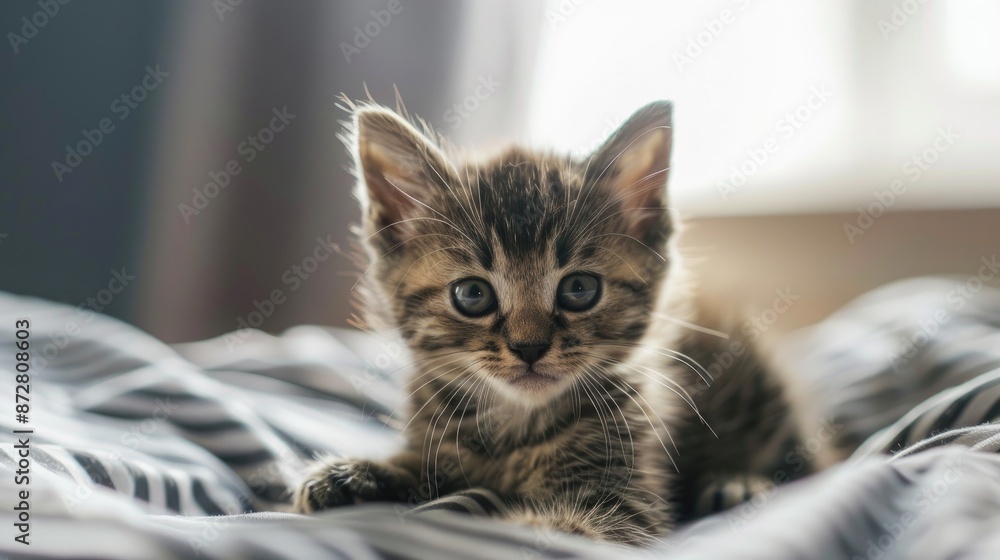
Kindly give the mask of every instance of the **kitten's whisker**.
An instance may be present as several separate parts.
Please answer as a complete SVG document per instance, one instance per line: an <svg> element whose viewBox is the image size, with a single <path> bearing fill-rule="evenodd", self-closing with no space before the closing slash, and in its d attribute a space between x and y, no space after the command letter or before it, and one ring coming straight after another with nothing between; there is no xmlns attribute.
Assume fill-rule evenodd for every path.
<svg viewBox="0 0 1000 560"><path fill-rule="evenodd" d="M622 261L637 278L644 284L648 285L648 283L642 276L638 274L628 261L622 257L616 252L608 248L597 245L591 244L584 247L585 248L589 248L591 247L603 250L611 253Z"/></svg>
<svg viewBox="0 0 1000 560"><path fill-rule="evenodd" d="M411 397L426 386L431 383L449 374L457 368L453 368L432 377L402 398L386 418L387 423L391 423L396 414L405 406L410 403ZM413 376L409 379L406 385L407 388L411 387L425 377L429 376L439 369L460 361L461 357L439 364L427 370ZM464 352L456 351L432 357L416 360L412 363L418 363L457 354L464 354ZM396 369L394 372L409 366L408 365Z"/></svg>
<svg viewBox="0 0 1000 560"><path fill-rule="evenodd" d="M648 129L634 139L619 152L615 157L611 159L594 180L590 183L591 187L587 192L583 200L578 203L578 206L582 206L591 192L597 187L607 171L612 168L625 153L638 141L651 132L661 129L670 129L670 126L656 126ZM614 138L608 140L608 142L613 142ZM588 169L591 162L588 162Z"/></svg>
<svg viewBox="0 0 1000 560"><path fill-rule="evenodd" d="M456 410L461 409L462 413L456 425L455 436L455 451L456 461L463 477L468 485L471 486L462 463L462 446L460 440L460 432L467 413L474 397L478 398L476 392L480 390L487 381L485 378L481 378L468 392L468 401L464 406L462 400L459 401ZM443 444L443 440L446 434L451 417L442 430L442 435L438 447L438 453ZM437 457L435 457L435 471L437 471Z"/></svg>
<svg viewBox="0 0 1000 560"><path fill-rule="evenodd" d="M482 196L480 169L480 165L473 165L465 168L468 182L469 202L478 218L474 222L484 239L488 240L491 237L486 233L484 206ZM468 177L468 171L469 167L473 167L476 173L475 192L475 198L473 198L472 185L471 178ZM473 161L479 161L478 155L473 147Z"/></svg>
<svg viewBox="0 0 1000 560"><path fill-rule="evenodd" d="M363 242L369 241L376 236L386 230L392 227L413 221L424 220L441 223L454 227L454 225L447 221L427 216L417 216L398 220L383 227L361 240Z"/></svg>
<svg viewBox="0 0 1000 560"><path fill-rule="evenodd" d="M664 373L640 364L636 364L599 353L588 352L583 354L593 357L603 364L615 366L622 366L631 369L640 373L636 368L641 367L657 377L651 379L662 385L666 382L672 385L682 392L683 395L679 394L685 401L689 403L693 402L691 396L681 384L674 380Z"/></svg>
<svg viewBox="0 0 1000 560"><path fill-rule="evenodd" d="M412 396L429 384L454 371L459 368L456 367L433 377L409 393L392 412L388 418L392 418L401 407L407 404ZM453 364L462 360L462 356L455 359L436 366L427 371L416 376L408 382L408 387L414 384L420 379L431 374L438 369L445 366ZM453 352L448 355L457 354L464 354L464 352Z"/></svg>
<svg viewBox="0 0 1000 560"><path fill-rule="evenodd" d="M432 493L431 498L434 498L435 490L430 482L436 480L436 472L432 472L431 467L432 450L434 446L434 441L436 434L436 426L438 421L447 410L447 406L464 385L471 380L467 377L458 377L452 381L458 380L461 382L452 389L448 396L448 401L443 403L444 399L436 400L436 407L430 415L430 419L427 424L423 438L422 448L422 456L426 458L423 470L427 477L428 484Z"/></svg>
<svg viewBox="0 0 1000 560"><path fill-rule="evenodd" d="M460 379L461 373L448 381L432 395L426 401L419 409L412 414L410 419L405 426L401 429L401 433L405 433L410 424L412 423L429 404L435 400L436 396L449 386L453 382ZM456 367L438 377L439 378L451 373L462 368L463 371L469 369L469 365Z"/></svg>
<svg viewBox="0 0 1000 560"><path fill-rule="evenodd" d="M648 402L630 383L603 368L602 369L606 379L625 394L639 409L643 414L664 451L667 455L674 467L679 473L679 469L673 456L667 448L666 444L660 436L656 427L647 413L645 409L632 395L632 393L639 394L639 396L648 406ZM658 415L653 411L654 416L656 416L660 424L674 448L676 451L678 449L669 431ZM617 384L618 381L625 384L631 391L631 393Z"/></svg>
<svg viewBox="0 0 1000 560"><path fill-rule="evenodd" d="M389 296L390 300L394 296L410 271L418 262L432 255L443 251L452 250L465 250L465 248L458 246L449 246L431 251L414 260L406 270L393 291Z"/></svg>
<svg viewBox="0 0 1000 560"><path fill-rule="evenodd" d="M650 314L657 318L671 322L675 324L689 328L693 330L728 340L731 336L724 332L712 329L692 323L667 315L663 313L654 312Z"/></svg>
<svg viewBox="0 0 1000 560"><path fill-rule="evenodd" d="M407 243L425 237L444 237L451 241L460 242L461 240L451 235L440 233L427 233L414 236L396 244L392 247L369 263L356 282L351 287L352 292L366 276L369 271L380 261Z"/></svg>
<svg viewBox="0 0 1000 560"><path fill-rule="evenodd" d="M617 380L612 380L612 383L621 382L633 392L625 394L629 397L643 413L661 444L665 444L657 434L656 427L652 424L652 420L644 407L636 401L632 394L633 393L642 400L659 423L674 449L679 453L679 450L669 430L659 415L654 411L652 406L639 391L626 380L619 377ZM678 468L672 456L667 452L669 457L676 468Z"/></svg>
<svg viewBox="0 0 1000 560"><path fill-rule="evenodd" d="M663 183L653 183L639 189L632 189L637 185L658 174L664 174L668 172L670 168L666 168L649 174L620 189L623 192L613 197L604 204L601 208L596 211L587 223L582 226L581 230L584 234L589 233L591 229L611 216L607 216L597 224L594 224L594 220L601 216L615 204L623 201L628 198L653 190L665 189L665 179Z"/></svg>
<svg viewBox="0 0 1000 560"><path fill-rule="evenodd" d="M497 390L489 384L487 387L492 390L488 394L488 404L483 409L483 414L477 414L477 425L479 426L480 434L484 442L486 441L485 436L482 432L482 422L486 421L486 428L492 438L494 435L493 431L492 418L493 413L494 413L497 395Z"/></svg>
<svg viewBox="0 0 1000 560"><path fill-rule="evenodd" d="M608 220L620 214L636 210L667 210L671 208L664 206L641 206L643 207L626 208L615 211L606 215L600 220L590 225L590 228L585 232L587 233Z"/></svg>
<svg viewBox="0 0 1000 560"><path fill-rule="evenodd" d="M620 233L612 232L601 234L590 236L594 239L609 236L618 236L626 238L636 242L651 252L662 261L665 263L667 259L661 254L644 243L638 239L630 235Z"/></svg>
<svg viewBox="0 0 1000 560"><path fill-rule="evenodd" d="M450 184L433 165L429 165L442 184L456 201L465 214L471 224L479 230L480 235L484 235L485 233L473 218L463 202L457 195ZM460 177L456 172L456 177L461 181ZM471 237L467 236L466 237L472 242Z"/></svg>
<svg viewBox="0 0 1000 560"><path fill-rule="evenodd" d="M617 418L615 419L616 427L619 431L619 440L623 444L622 457L631 467L635 462L635 444L628 421L628 419L614 397L606 390L601 385L600 381L590 367L584 367L584 379L591 377L596 390L599 389L607 396L602 398L606 405L609 398L617 409L628 432L629 444L629 451L626 452L624 448L624 441L621 436L620 428L617 428ZM611 475L611 470L614 458L608 448L608 455L605 470L602 476L602 483L606 481ZM626 482L626 486L631 482L633 474L630 470L629 476ZM608 405L609 413L614 414Z"/></svg>
<svg viewBox="0 0 1000 560"><path fill-rule="evenodd" d="M610 425L607 421L607 418L597 401L597 397L593 390L590 382L585 375L581 380L581 388L586 392L588 400L594 408L596 414L601 425L604 437L605 445L605 452L609 457L607 465L610 466L610 458L612 450L612 440L610 432ZM619 433L619 441L620 439L620 428L616 424L616 429ZM610 407L608 409L610 413Z"/></svg>
<svg viewBox="0 0 1000 560"><path fill-rule="evenodd" d="M714 437L718 438L717 434L700 412L693 398L682 385L661 372L640 364L633 364L601 355L592 354L593 356L610 361L614 361L617 365L627 367L657 383L674 393L689 405L698 418L710 431ZM645 373L639 369L640 367L650 373ZM664 381L671 383L674 387L665 384ZM639 394L641 398L646 399ZM668 356L675 360L672 356Z"/></svg>
<svg viewBox="0 0 1000 560"><path fill-rule="evenodd" d="M428 447L428 453L434 446L434 438L437 433L437 424L447 411L455 397L463 391L465 387L471 383L474 385L478 380L475 376L477 371L465 377L463 381L450 395L447 401L441 409L440 413L435 412L436 417L433 422L430 428ZM455 408L452 411L447 422L441 431L441 437L436 449L433 454L429 453L427 465L429 476L429 480L436 480L438 473L438 456L446 435L448 426L467 395L463 394ZM439 489L435 487L434 490L439 493ZM431 467L433 461L433 470Z"/></svg>
<svg viewBox="0 0 1000 560"><path fill-rule="evenodd" d="M486 412L492 408L493 397L495 397L495 389L488 383L484 383L484 388L486 389L487 393L484 398L479 398L477 404L481 405L488 400L490 402L482 409L477 411L475 418L475 423L480 440L480 442L484 448L491 443L487 441L486 437L483 433L481 420L489 414Z"/></svg>
<svg viewBox="0 0 1000 560"><path fill-rule="evenodd" d="M672 391L680 397L697 413L697 409L693 399L683 386L662 373L642 365L634 364L595 353L591 353L587 355L612 363L612 364L629 368ZM651 376L638 369L639 366L645 369L660 377L660 379ZM673 385L676 389L665 384L664 381Z"/></svg>
<svg viewBox="0 0 1000 560"><path fill-rule="evenodd" d="M642 365L631 366L627 364L623 364L654 382L670 390L680 397L690 406L693 412L704 422L702 417L693 398L681 384L671 379L662 373Z"/></svg>
<svg viewBox="0 0 1000 560"><path fill-rule="evenodd" d="M602 398L606 404L608 398L616 407L622 420L627 432L629 445L629 450L625 451L625 443L622 439L622 450L623 454L626 458L630 458L634 464L635 451L635 447L631 429L628 424L628 420L620 406L618 405L617 401L606 389L602 387L598 379L588 366L584 372L584 377L594 376L594 389L602 392L606 395L606 399ZM621 433L618 427L617 416L616 418L608 405L609 411L615 419L616 427L619 431L619 439L621 439Z"/></svg>
<svg viewBox="0 0 1000 560"><path fill-rule="evenodd" d="M688 366L694 373L698 374L701 379L707 386L712 386L709 380L714 381L714 377L708 371L708 370L693 358L679 351L661 347L646 343L639 343L623 341L617 342L612 342L603 341L592 344L594 346L602 346L646 349L652 351L660 356L672 358Z"/></svg>
<svg viewBox="0 0 1000 560"><path fill-rule="evenodd" d="M575 411L574 416L575 423L579 423L582 417L582 404L579 384L573 383L570 388L571 392L572 402L576 404L571 404L571 409Z"/></svg>
<svg viewBox="0 0 1000 560"><path fill-rule="evenodd" d="M581 379L590 388L590 392L593 397L592 401L598 413L603 415L606 427L606 439L607 443L606 450L608 453L609 467L611 462L612 441L610 430L611 424L608 420L613 420L617 435L615 439L622 444L622 454L626 456L627 452L624 446L624 440L622 431L618 419L608 402L610 396L602 395L602 390L599 385L597 378L589 373L585 366L584 375ZM602 404L606 412L600 409ZM596 403L593 399L597 399ZM626 429L628 429L627 422Z"/></svg>
<svg viewBox="0 0 1000 560"><path fill-rule="evenodd" d="M464 350L455 350L457 351L452 351L416 359L404 365L402 365L390 371L385 373L385 377L390 377L400 371L411 367L419 363L437 359L457 354L468 353ZM417 379L427 374L428 372L415 373L409 380L411 383Z"/></svg>
<svg viewBox="0 0 1000 560"><path fill-rule="evenodd" d="M463 385L470 380L462 375L470 368L467 364L461 373L450 380L430 398L426 401L425 405L435 402L435 408L430 414L431 420L428 421L423 438L423 444L422 448L429 461L430 445L433 440L433 428L436 423L435 419L445 412L446 402L443 402L445 398L439 399L436 398L442 391L458 380L458 385L452 388L448 395L451 399Z"/></svg>
<svg viewBox="0 0 1000 560"><path fill-rule="evenodd" d="M452 227L466 238L469 242L474 244L474 242L464 231L451 221L444 215L423 202L412 196L400 188L387 177L384 177L386 181L401 193L412 201L426 208L435 214L437 214L444 222Z"/></svg>
<svg viewBox="0 0 1000 560"><path fill-rule="evenodd" d="M588 387L589 383L585 375L581 380L580 388L586 392L588 400L593 406L603 430L605 442L605 451L608 456L608 461L607 466L610 466L611 462L611 453L612 449L610 429L600 408L596 401L594 400L594 396Z"/></svg>
<svg viewBox="0 0 1000 560"><path fill-rule="evenodd" d="M483 239L489 239L484 225L485 221L481 206L476 204L476 199L481 197L481 192L478 188L478 166L476 166L477 174L476 196L474 197L471 177L469 175L469 167L466 165L465 172L466 183L464 185L459 177L460 186L463 190L465 194L465 204L463 208L471 224Z"/></svg>

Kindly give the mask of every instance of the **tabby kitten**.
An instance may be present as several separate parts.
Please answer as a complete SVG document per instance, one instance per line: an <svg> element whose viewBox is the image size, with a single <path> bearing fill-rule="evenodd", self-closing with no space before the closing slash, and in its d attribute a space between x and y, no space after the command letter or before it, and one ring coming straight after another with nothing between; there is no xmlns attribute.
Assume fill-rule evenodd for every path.
<svg viewBox="0 0 1000 560"><path fill-rule="evenodd" d="M590 157L581 159L514 148L485 163L456 163L426 125L421 131L390 110L370 105L356 107L348 140L355 153L364 223L360 231L370 266L363 276L362 306L371 325L398 330L412 351L416 372L409 381L407 448L387 460L331 459L316 465L296 494L297 509L305 512L369 501L405 501L429 486L432 498L471 488L485 488L504 498L505 517L607 541L647 544L695 512L700 491L734 479L751 488L768 477L795 435L779 381L762 370L754 348L735 337L727 339L684 325L707 325L725 332L737 331L735 319L699 304L671 239L676 227L665 204L672 136L670 103L654 102L637 111ZM735 361L713 378L705 367L726 351Z"/></svg>

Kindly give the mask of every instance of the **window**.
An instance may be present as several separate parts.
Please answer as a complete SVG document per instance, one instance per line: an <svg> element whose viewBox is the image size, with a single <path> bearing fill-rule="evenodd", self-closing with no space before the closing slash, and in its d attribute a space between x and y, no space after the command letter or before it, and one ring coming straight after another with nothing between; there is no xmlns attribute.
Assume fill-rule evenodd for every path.
<svg viewBox="0 0 1000 560"><path fill-rule="evenodd" d="M548 0L542 34L530 123L532 137L542 145L584 153L597 145L629 113L651 99L675 99L675 145L671 183L675 204L694 214L724 214L852 210L897 179L907 181L907 195L899 198L899 208L1000 205L1000 159L990 154L1000 142L998 85L1000 78L1000 6L988 0L961 0L936 4L919 0L832 2L721 0L703 3L633 2L600 3L577 0ZM946 149L910 165L927 166L916 180L903 169L907 162L926 153L949 129L959 136Z"/></svg>

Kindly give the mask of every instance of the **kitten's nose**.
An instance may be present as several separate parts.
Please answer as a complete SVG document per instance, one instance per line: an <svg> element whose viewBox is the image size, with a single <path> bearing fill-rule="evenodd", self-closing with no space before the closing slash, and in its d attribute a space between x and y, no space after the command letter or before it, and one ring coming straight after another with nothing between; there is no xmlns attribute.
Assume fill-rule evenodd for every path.
<svg viewBox="0 0 1000 560"><path fill-rule="evenodd" d="M509 347L511 351L529 365L533 364L539 360L550 347L549 343L538 344L534 343L527 343L525 344L510 344Z"/></svg>

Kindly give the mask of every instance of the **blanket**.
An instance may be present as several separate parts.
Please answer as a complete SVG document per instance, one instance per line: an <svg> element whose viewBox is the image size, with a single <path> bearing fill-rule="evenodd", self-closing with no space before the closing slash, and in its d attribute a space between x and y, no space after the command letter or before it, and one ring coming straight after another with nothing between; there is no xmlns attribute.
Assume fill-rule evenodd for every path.
<svg viewBox="0 0 1000 560"><path fill-rule="evenodd" d="M650 550L637 551L492 519L496 497L473 491L428 502L417 487L408 504L373 504L344 508L309 517L290 513L289 498L307 462L319 455L380 457L399 448L401 380L406 374L406 353L398 341L348 330L303 325L276 336L247 329L210 340L172 346L92 310L0 293L0 383L8 403L0 415L0 554L13 558L637 558L1000 558L1000 462L1000 309L1000 293L984 288L958 299L955 279L917 279L890 285L860 298L830 318L785 340L778 355L820 396L821 429L787 460L787 469L826 446L851 455L849 461L814 476L770 490L683 527Z"/></svg>

